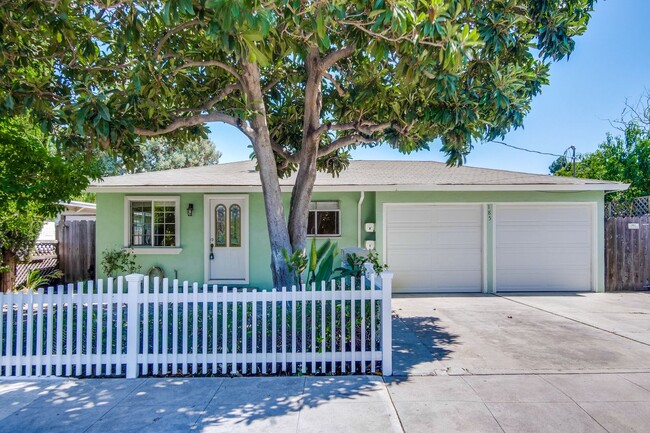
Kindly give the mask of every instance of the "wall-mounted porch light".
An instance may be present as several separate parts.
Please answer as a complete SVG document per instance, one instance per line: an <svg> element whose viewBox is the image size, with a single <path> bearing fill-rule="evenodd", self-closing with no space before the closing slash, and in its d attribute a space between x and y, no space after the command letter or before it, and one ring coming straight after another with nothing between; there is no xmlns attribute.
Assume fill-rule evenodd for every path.
<svg viewBox="0 0 650 433"><path fill-rule="evenodd" d="M192 203L190 203L187 208L187 215L191 217L193 215L193 211L194 207Z"/></svg>

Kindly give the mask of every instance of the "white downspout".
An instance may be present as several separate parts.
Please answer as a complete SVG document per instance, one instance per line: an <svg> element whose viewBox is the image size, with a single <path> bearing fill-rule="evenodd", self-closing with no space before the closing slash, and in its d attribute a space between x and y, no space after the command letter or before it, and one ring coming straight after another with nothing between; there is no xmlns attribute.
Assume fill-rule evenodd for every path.
<svg viewBox="0 0 650 433"><path fill-rule="evenodd" d="M358 246L359 248L363 248L362 243L362 216L361 212L362 206L365 196L365 192L361 190L360 200L359 198L358 205Z"/></svg>

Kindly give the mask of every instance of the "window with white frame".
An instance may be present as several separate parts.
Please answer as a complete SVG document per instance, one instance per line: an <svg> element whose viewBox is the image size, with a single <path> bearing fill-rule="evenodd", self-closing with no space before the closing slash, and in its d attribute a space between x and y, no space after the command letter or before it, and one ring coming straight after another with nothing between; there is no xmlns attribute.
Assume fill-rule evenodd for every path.
<svg viewBox="0 0 650 433"><path fill-rule="evenodd" d="M317 201L310 203L309 210L307 232L308 236L325 237L340 236L340 216L339 201Z"/></svg>
<svg viewBox="0 0 650 433"><path fill-rule="evenodd" d="M179 197L160 197L131 197L127 198L128 206L128 246L133 247L179 247Z"/></svg>

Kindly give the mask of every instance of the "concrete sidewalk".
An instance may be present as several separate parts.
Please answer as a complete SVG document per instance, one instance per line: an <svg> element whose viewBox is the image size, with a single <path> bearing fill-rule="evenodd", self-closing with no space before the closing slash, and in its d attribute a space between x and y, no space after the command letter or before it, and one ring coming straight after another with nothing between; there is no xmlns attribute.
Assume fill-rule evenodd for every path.
<svg viewBox="0 0 650 433"><path fill-rule="evenodd" d="M239 432L473 432L646 432L650 423L650 373L628 374L507 375L495 376L419 376L386 378L363 376L337 377L291 377L217 378L42 380L0 381L0 432Z"/></svg>

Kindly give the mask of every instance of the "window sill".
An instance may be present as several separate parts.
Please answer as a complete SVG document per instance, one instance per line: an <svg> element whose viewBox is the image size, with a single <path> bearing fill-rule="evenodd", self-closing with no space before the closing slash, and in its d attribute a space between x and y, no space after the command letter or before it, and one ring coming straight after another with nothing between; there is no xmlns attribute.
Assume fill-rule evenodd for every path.
<svg viewBox="0 0 650 433"><path fill-rule="evenodd" d="M175 255L180 254L183 250L183 248L177 247L125 247L124 249L133 251L137 255Z"/></svg>

